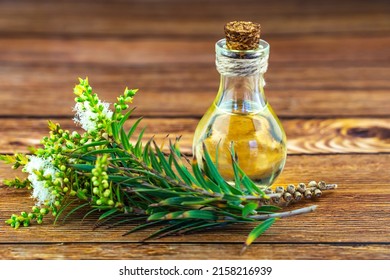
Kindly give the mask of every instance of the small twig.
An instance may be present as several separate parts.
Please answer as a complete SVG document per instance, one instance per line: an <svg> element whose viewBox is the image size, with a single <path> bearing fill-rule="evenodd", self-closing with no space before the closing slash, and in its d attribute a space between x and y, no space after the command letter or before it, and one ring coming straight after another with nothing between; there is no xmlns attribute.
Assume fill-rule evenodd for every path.
<svg viewBox="0 0 390 280"><path fill-rule="evenodd" d="M317 207L317 205L313 205L313 206L306 207L290 211L277 213L267 214L253 215L248 217L257 220L265 220L269 218L283 218L306 213L313 212Z"/></svg>

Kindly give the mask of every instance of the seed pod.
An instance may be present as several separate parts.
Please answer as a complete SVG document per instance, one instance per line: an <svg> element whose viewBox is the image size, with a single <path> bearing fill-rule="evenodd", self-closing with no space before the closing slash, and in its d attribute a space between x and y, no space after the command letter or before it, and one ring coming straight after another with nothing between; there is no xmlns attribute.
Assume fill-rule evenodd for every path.
<svg viewBox="0 0 390 280"><path fill-rule="evenodd" d="M273 191L269 188L268 188L264 190L264 193L267 194L271 194L272 192Z"/></svg>
<svg viewBox="0 0 390 280"><path fill-rule="evenodd" d="M292 184L291 184L287 186L287 192L291 194L294 194L295 192L295 186Z"/></svg>
<svg viewBox="0 0 390 280"><path fill-rule="evenodd" d="M273 197L272 199L275 204L279 204L280 200L280 198L278 197Z"/></svg>
<svg viewBox="0 0 390 280"><path fill-rule="evenodd" d="M297 192L294 193L294 198L296 201L300 201L302 198L302 193L301 193L297 191Z"/></svg>
<svg viewBox="0 0 390 280"><path fill-rule="evenodd" d="M316 189L314 192L315 197L319 198L322 194L322 191L320 189Z"/></svg>
<svg viewBox="0 0 390 280"><path fill-rule="evenodd" d="M275 190L276 193L284 193L285 191L285 189L281 186L277 186Z"/></svg>
<svg viewBox="0 0 390 280"><path fill-rule="evenodd" d="M285 192L283 195L284 200L287 202L291 201L292 200L292 196L289 192Z"/></svg>
<svg viewBox="0 0 390 280"><path fill-rule="evenodd" d="M311 199L312 197L312 192L310 190L306 190L305 193L305 198L307 199Z"/></svg>
<svg viewBox="0 0 390 280"><path fill-rule="evenodd" d="M313 187L317 187L317 185L316 181L311 181L308 183L308 187L313 188Z"/></svg>
<svg viewBox="0 0 390 280"><path fill-rule="evenodd" d="M303 183L299 183L297 190L298 191L302 193L305 193L306 189L306 185Z"/></svg>
<svg viewBox="0 0 390 280"><path fill-rule="evenodd" d="M324 181L320 181L318 184L319 189L326 189L326 183Z"/></svg>

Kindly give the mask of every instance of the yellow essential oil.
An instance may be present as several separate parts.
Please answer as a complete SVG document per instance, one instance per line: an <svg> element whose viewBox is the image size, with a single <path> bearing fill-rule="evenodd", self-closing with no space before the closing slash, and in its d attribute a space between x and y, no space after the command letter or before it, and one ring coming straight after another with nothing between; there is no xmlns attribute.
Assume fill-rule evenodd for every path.
<svg viewBox="0 0 390 280"><path fill-rule="evenodd" d="M208 152L225 180L230 181L234 180L234 172L232 166L230 146L233 141L234 145L234 150L237 156L239 165L248 176L256 183L261 186L270 186L283 169L286 158L286 137L279 121L269 104L261 108L257 108L253 103L249 106L253 111L243 113L241 108L238 110L232 110L232 102L226 102L219 105L213 104L206 113L200 122L195 133L194 142L194 155L200 163L203 155L203 150L202 143L204 143Z"/></svg>

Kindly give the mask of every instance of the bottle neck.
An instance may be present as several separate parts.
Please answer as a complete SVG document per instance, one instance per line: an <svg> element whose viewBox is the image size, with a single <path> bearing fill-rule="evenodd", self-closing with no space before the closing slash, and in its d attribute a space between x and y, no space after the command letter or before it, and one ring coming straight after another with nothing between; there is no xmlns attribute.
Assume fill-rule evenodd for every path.
<svg viewBox="0 0 390 280"><path fill-rule="evenodd" d="M233 76L221 75L220 85L217 97L216 96L215 104L222 109L241 114L248 114L256 112L260 110L268 104L265 97L263 88L264 86L264 80L261 73L248 76Z"/></svg>
<svg viewBox="0 0 390 280"><path fill-rule="evenodd" d="M252 50L231 50L226 47L226 39L221 39L216 44L216 66L217 70L221 75L220 87L215 102L216 106L223 110L240 114L248 114L258 112L267 105L263 89L265 85L263 74L267 71L269 52L269 44L263 40L259 40L259 48Z"/></svg>

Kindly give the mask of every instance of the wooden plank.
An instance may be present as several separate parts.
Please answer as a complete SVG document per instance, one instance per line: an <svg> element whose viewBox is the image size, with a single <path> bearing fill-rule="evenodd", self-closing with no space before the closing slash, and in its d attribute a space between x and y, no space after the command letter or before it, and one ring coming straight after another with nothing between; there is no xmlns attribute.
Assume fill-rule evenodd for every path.
<svg viewBox="0 0 390 280"><path fill-rule="evenodd" d="M307 182L311 180L321 180L338 183L339 187L335 192L329 193L319 200L299 204L292 207L294 208L317 204L318 208L314 213L282 219L275 224L258 242L306 243L311 242L321 243L346 242L359 242L390 243L390 237L390 206L390 175L388 171L390 167L390 155L365 155L358 154L352 155L294 156L290 156L287 161L286 167L276 184ZM96 219L88 218L84 223L80 223L81 213L63 225L59 224L54 226L50 224L50 216L43 225L15 230L0 222L0 243L33 242L139 242L153 231L138 232L124 237L120 235L133 227L128 225L108 230L103 228L92 231L91 229ZM199 243L243 242L253 225L239 225L216 231L210 231L192 235L169 237L151 242L192 242ZM28 190L15 190L0 188L0 221L8 219L11 214L20 211L28 211L33 204ZM8 166L0 164L0 180L13 176Z"/></svg>
<svg viewBox="0 0 390 280"><path fill-rule="evenodd" d="M373 244L368 245L360 244L350 244L352 245L336 244L254 244L242 255L239 254L242 244L227 244L225 243L217 244L141 244L143 245L128 243L84 243L80 244L76 243L60 243L58 244L16 244L8 245L0 244L0 259L22 259L26 260L39 259L62 259L71 260L90 259L94 260L103 259L153 260L176 259L210 259L214 260L223 259L238 260L255 259L308 260L306 259L325 260L357 260L390 259L390 245L386 244L381 245Z"/></svg>
<svg viewBox="0 0 390 280"><path fill-rule="evenodd" d="M216 41L225 35L221 32L217 39L198 39L140 38L119 39L113 38L100 39L88 38L0 38L0 61L3 63L8 62L44 65L48 63L62 63L67 65L73 63L99 65L113 64L117 66L124 65L128 66L172 63L185 64L206 63L211 66L214 62L215 56L214 46ZM331 36L321 36L309 35L292 38L277 37L267 39L267 33L262 37L271 44L271 64L283 63L292 66L320 64L328 66L330 62L334 66L342 65L359 66L377 66L384 65L389 66L390 55L387 50L390 46L390 36L372 36L364 42L364 50L362 50L362 42L366 37L349 35L343 36L341 40ZM337 42L340 47L334 47Z"/></svg>
<svg viewBox="0 0 390 280"><path fill-rule="evenodd" d="M342 119L286 119L282 120L282 124L288 137L288 154L294 154L348 153L386 153L390 152L390 120L387 118L346 118ZM28 152L28 147L39 145L40 139L48 134L47 121L43 119L0 119L0 132L2 136L0 139L0 153ZM190 118L145 118L141 124L140 128L147 127L145 138L145 142L154 135L157 142L162 143L167 135L172 139L181 135L181 149L186 154L192 154L192 144L193 134L198 123L198 119ZM52 121L60 123L64 129L82 131L70 118L68 119L52 119ZM128 129L133 122L129 121L126 127Z"/></svg>
<svg viewBox="0 0 390 280"><path fill-rule="evenodd" d="M260 21L269 33L282 34L325 33L379 32L390 31L388 14L390 6L384 1L372 1L368 4L363 1L328 1L321 3L306 2L304 6L299 0L278 2L245 0L240 2L239 10L235 1L219 2L221 1L153 1L146 3L139 1L126 2L122 1L110 2L109 7L105 2L75 1L64 1L53 3L49 1L2 1L0 12L0 30L5 34L38 35L60 35L131 36L195 36L215 36L220 33L225 22L229 21L233 18ZM87 11L81 17L77 11Z"/></svg>
<svg viewBox="0 0 390 280"><path fill-rule="evenodd" d="M160 91L165 94L172 93L179 95L199 94L203 92L209 94L216 94L219 84L220 77L212 61L206 64L197 63L184 65L171 63L165 64L141 65L137 66L103 65L76 64L72 65L51 63L46 65L10 63L3 64L0 69L0 88L2 95L23 94L36 98L46 96L44 90L49 91L56 96L72 92L73 85L77 82L77 78L88 76L93 87L106 98L113 98L115 93L120 94L125 86L139 88L141 93L155 92ZM370 67L345 65L336 67L311 64L303 65L272 64L271 60L270 70L265 74L267 84L266 91L272 99L273 92L298 90L302 92L324 90L341 90L347 95L351 95L349 91L364 90L386 90L390 89L388 78L390 74L390 66L374 66ZM357 79L356 76L364 76L364 79Z"/></svg>
<svg viewBox="0 0 390 280"><path fill-rule="evenodd" d="M389 105L390 97L387 90L352 90L348 91L342 90L271 90L271 84L266 94L269 102L279 118L301 117L305 118L354 117L390 117ZM69 118L73 116L74 98L72 90L75 83L70 82L62 90L58 90L55 84L40 86L39 90L35 92L24 91L16 89L0 95L0 104L4 104L0 111L0 117L37 117L46 118L65 117ZM216 90L204 92L190 91L183 89L183 93L176 93L166 89L147 91L141 89L133 104L138 109L134 112L134 116L156 117L182 117L201 118L216 97ZM125 86L116 86L115 92L96 86L94 87L103 101L110 102L115 102L117 96L121 94Z"/></svg>

